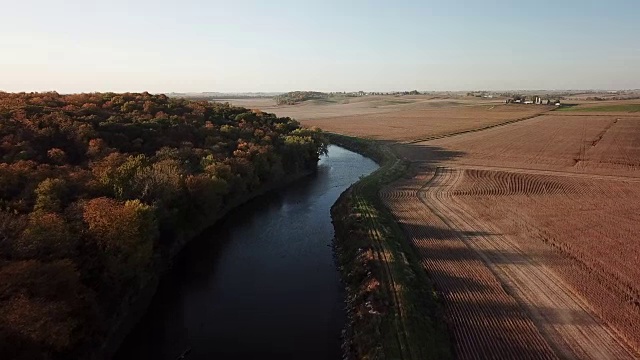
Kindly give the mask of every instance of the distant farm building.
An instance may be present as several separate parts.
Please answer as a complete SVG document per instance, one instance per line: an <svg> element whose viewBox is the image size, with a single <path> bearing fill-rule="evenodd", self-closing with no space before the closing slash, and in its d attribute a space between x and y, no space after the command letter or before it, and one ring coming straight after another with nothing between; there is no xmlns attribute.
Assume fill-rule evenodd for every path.
<svg viewBox="0 0 640 360"><path fill-rule="evenodd" d="M514 103L517 104L527 104L546 105L550 105L554 104L559 105L559 101L552 102L550 99L544 99L540 96L515 96L506 100L505 103L508 104Z"/></svg>

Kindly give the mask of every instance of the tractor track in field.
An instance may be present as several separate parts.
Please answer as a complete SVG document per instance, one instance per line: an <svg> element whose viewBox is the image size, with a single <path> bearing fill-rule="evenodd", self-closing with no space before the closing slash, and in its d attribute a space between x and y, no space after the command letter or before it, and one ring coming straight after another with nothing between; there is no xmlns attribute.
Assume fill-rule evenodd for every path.
<svg viewBox="0 0 640 360"><path fill-rule="evenodd" d="M586 301L540 260L522 251L514 241L491 226L482 222L457 198L456 187L465 173L465 169L449 169L438 166L430 180L398 185L384 190L381 196L403 227L423 258L424 267L431 274L444 299L449 324L456 339L456 350L459 358L504 358L633 359L639 355L617 336L617 332L597 318ZM532 170L524 173L512 171L487 178L489 190L484 191L489 195L500 196L515 192L543 195L569 193L580 190L548 181L549 172Z"/></svg>
<svg viewBox="0 0 640 360"><path fill-rule="evenodd" d="M549 175L561 177L569 177L593 180L610 180L632 182L640 182L640 176L605 175L568 171L516 167L500 166L478 165L459 163L453 163L449 164L444 161L441 165L453 168L460 169L497 171L533 175ZM418 165L421 161L412 161ZM429 163L428 161L424 163Z"/></svg>
<svg viewBox="0 0 640 360"><path fill-rule="evenodd" d="M443 219L422 204L418 198L419 185L402 188L398 193L389 188L381 194L407 232L412 242L422 257L424 266L431 275L445 303L445 311L448 323L456 340L456 351L459 359L493 358L508 359L553 359L557 358L538 331L535 326L482 261L472 250L447 230ZM427 226L423 228L408 225L419 222ZM433 251L439 253L437 258L430 257ZM431 182L438 180L434 177Z"/></svg>
<svg viewBox="0 0 640 360"><path fill-rule="evenodd" d="M634 282L638 270L629 265L640 256L629 240L637 239L638 206L640 175L636 170L631 154L637 153L637 124L618 117L598 115L582 120L570 115L546 112L494 124L396 143L394 149L413 165L414 177L401 179L379 191L380 197L402 228L409 242L413 246L443 303L445 320L453 339L456 357L465 359L640 359L640 290Z"/></svg>
<svg viewBox="0 0 640 360"><path fill-rule="evenodd" d="M481 235L475 236L472 241L464 234L461 238L482 255L484 261L497 275L503 284L507 284L511 291L528 312L533 315L535 321L550 343L558 350L562 357L568 358L573 354L578 359L634 359L632 353L625 344L619 341L614 331L596 317L586 301L551 270L521 250L516 243L493 229L489 228L469 212L465 205L452 195L452 191L463 174L461 170L442 170L456 174L450 182L449 190L434 191L423 187L423 194L430 193L429 199L438 203L437 208L450 222L449 226L459 231L465 229L483 230ZM545 188L534 183L521 183L515 189L523 193L530 189L534 195L547 194ZM565 191L559 187L557 191Z"/></svg>
<svg viewBox="0 0 640 360"><path fill-rule="evenodd" d="M547 110L535 114L515 119L503 121L498 123L480 127L472 129L468 129L459 131L451 132L445 134L435 135L403 142L403 144L407 145L425 142L440 139L457 136L465 134L474 133L508 125L540 117L545 115L553 110Z"/></svg>

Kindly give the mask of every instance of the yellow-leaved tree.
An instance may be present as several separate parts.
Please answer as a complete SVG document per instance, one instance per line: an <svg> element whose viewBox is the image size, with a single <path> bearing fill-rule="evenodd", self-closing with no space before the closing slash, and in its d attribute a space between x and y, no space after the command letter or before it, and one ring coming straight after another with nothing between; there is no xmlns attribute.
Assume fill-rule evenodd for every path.
<svg viewBox="0 0 640 360"><path fill-rule="evenodd" d="M88 232L106 257L105 262L109 271L115 275L122 276L128 279L134 279L141 280L148 271L152 261L154 242L158 235L158 226L155 215L154 208L137 200L122 202L109 198L103 197L90 200L84 205L83 218L88 228Z"/></svg>

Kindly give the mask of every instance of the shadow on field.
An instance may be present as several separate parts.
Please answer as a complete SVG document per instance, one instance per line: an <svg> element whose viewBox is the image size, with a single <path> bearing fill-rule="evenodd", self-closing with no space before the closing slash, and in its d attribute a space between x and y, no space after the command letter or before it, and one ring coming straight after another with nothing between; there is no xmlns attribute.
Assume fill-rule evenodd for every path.
<svg viewBox="0 0 640 360"><path fill-rule="evenodd" d="M454 302L458 306L465 307L473 310L468 315L470 319L478 318L476 319L489 318L511 320L522 319L526 320L531 318L527 313L534 314L533 319L549 324L560 325L587 326L601 326L594 322L592 317L587 313L583 311L558 307L540 306L535 306L527 304L520 305L519 303L506 304L498 302L483 300L474 301L470 300L462 300L458 298L454 300L448 300ZM483 323L471 322L466 326L477 326L478 330L484 327Z"/></svg>
<svg viewBox="0 0 640 360"><path fill-rule="evenodd" d="M491 271L499 271L499 265L514 265L524 270L538 264L550 265L557 261L558 256L551 252L523 252L518 249L487 248L486 243L479 247L472 244L493 237L498 238L505 235L483 231L459 231L450 228L443 223L438 226L417 222L398 221L403 231L411 241L443 302L448 324L456 338L456 351L460 351L459 357L484 358L553 358L553 351L545 342L536 325L540 323L567 326L589 326L594 323L584 311L564 308L551 303L540 306L521 304L515 299L513 289L499 281ZM397 154L407 160L414 162L414 169L432 169L454 159L465 156L466 152L452 151L426 143L410 144L389 143ZM416 192L415 182L405 187L400 184L394 191L407 191L403 196L409 197ZM487 272L487 264L498 265L490 267ZM393 201L404 201L400 198ZM425 175L433 174L427 171Z"/></svg>
<svg viewBox="0 0 640 360"><path fill-rule="evenodd" d="M464 156L466 152L448 150L438 146L427 145L423 143L411 144L402 144L393 142L389 142L389 144L398 155L407 160L421 163L427 166L434 166L440 163Z"/></svg>
<svg viewBox="0 0 640 360"><path fill-rule="evenodd" d="M527 307L514 303L508 304L497 302L488 301L480 296L471 299L455 296L446 299L445 303L458 309L448 318L449 325L454 332L455 341L458 345L456 350L465 354L457 354L461 357L483 359L530 359L557 358L561 353L554 353L535 324L544 323L565 326L591 326L594 322L583 312L569 309L542 307ZM535 320L531 321L526 312L535 314ZM460 350L464 346L466 351Z"/></svg>
<svg viewBox="0 0 640 360"><path fill-rule="evenodd" d="M466 322L469 330L482 332L488 319L505 320L528 319L534 318L550 324L582 326L595 324L589 315L582 311L562 308L521 305L517 303L509 304L490 301L494 289L487 284L477 279L472 269L477 266L485 266L487 260L494 265L511 264L509 265L538 266L530 261L534 258L536 262L549 264L555 260L555 253L523 253L516 251L496 250L486 249L482 250L470 248L462 239L463 235L467 242L473 242L475 238L486 236L499 236L501 235L480 231L466 231L460 232L449 229L429 225L400 222L403 229L415 239L413 244L427 267L429 276L434 280L435 286L445 301L445 306L460 306L469 310L464 313L468 319L477 318L477 325L475 321ZM446 270L447 264L457 267L456 263L466 263L471 271L467 274L462 271L453 273ZM421 238L435 240L428 245L419 244ZM512 295L511 290L503 287L506 292ZM477 301L460 299L478 299ZM438 246L439 241L443 246ZM452 298L452 294L458 294Z"/></svg>
<svg viewBox="0 0 640 360"><path fill-rule="evenodd" d="M449 228L438 227L426 224L421 224L409 223L402 221L398 222L403 226L406 232L412 234L419 234L429 238L438 240L459 239L460 235L470 238L479 236L496 235L488 232L480 231L456 231Z"/></svg>
<svg viewBox="0 0 640 360"><path fill-rule="evenodd" d="M435 289L442 295L449 293L474 292L477 293L488 291L489 287L485 284L475 279L468 277L454 275L441 269L431 269L428 273L430 277L435 281ZM441 288L443 283L447 284L446 288Z"/></svg>
<svg viewBox="0 0 640 360"><path fill-rule="evenodd" d="M531 264L531 260L542 263L548 264L559 257L552 253L533 253L529 252L525 254L519 251L499 250L493 250L487 249L481 250L468 247L467 242L473 243L477 238L488 236L500 236L501 234L493 233L482 231L457 231L449 228L437 227L431 225L410 223L401 221L399 222L409 237L418 240L422 239L433 239L438 241L442 241L442 247L432 244L428 245L420 245L417 241L413 244L422 256L431 260L466 261L478 260L485 263L485 258L494 264L515 264L522 265ZM456 241L455 245L450 242L451 240ZM462 241L463 236L466 242Z"/></svg>

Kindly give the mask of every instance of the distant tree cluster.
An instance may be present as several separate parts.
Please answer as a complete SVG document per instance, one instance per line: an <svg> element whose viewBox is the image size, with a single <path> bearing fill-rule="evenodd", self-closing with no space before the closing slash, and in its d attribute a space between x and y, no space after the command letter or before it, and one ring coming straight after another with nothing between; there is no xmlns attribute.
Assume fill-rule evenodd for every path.
<svg viewBox="0 0 640 360"><path fill-rule="evenodd" d="M326 152L326 143L319 130L303 129L295 120L227 105L168 98L164 95L99 93L72 95L52 93L0 93L0 354L7 359L48 359L81 357L103 337L119 311L158 271L160 265L166 261L177 236L200 226L226 206L267 184L315 167L320 155Z"/></svg>
<svg viewBox="0 0 640 360"><path fill-rule="evenodd" d="M171 93L165 94L171 98L180 98L195 101L213 101L224 102L224 100L249 99L253 99L260 98L269 99L273 98L277 94L267 93L210 93L206 92L204 93Z"/></svg>
<svg viewBox="0 0 640 360"><path fill-rule="evenodd" d="M349 98L359 97L371 95L392 95L396 96L415 95L420 95L424 94L416 90L410 91L379 92L353 91L355 92L332 92L328 93L311 91L295 91L282 94L275 97L274 98L278 105L293 105L310 100L327 100L334 101L345 100Z"/></svg>
<svg viewBox="0 0 640 360"><path fill-rule="evenodd" d="M279 95L274 98L278 105L294 105L305 101L310 100L326 99L330 97L330 94L321 92L309 91L294 91Z"/></svg>
<svg viewBox="0 0 640 360"><path fill-rule="evenodd" d="M586 100L591 101L601 101L620 100L635 100L640 99L640 96L615 96L601 97L595 96L597 97L587 97Z"/></svg>

